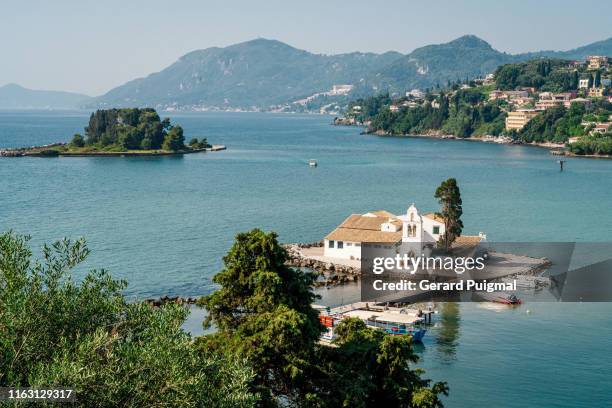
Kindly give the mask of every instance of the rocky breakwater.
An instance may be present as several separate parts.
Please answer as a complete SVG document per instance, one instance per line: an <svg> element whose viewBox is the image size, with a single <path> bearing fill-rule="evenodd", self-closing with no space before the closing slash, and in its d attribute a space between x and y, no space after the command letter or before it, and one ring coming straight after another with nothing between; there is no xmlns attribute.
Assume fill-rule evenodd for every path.
<svg viewBox="0 0 612 408"><path fill-rule="evenodd" d="M322 254L323 245L320 241L313 243L299 243L285 244L284 247L287 252L287 258L286 265L294 267L312 269L318 277L314 285L315 287L340 285L350 282L354 282L358 280L360 275L360 270L358 267L337 263L325 258ZM318 252L322 253L319 256Z"/></svg>
<svg viewBox="0 0 612 408"><path fill-rule="evenodd" d="M191 305L197 303L197 298L195 297L167 296L163 296L159 298L153 298L144 300L144 303L148 304L155 307L159 307L163 305L168 303L172 303L182 305Z"/></svg>
<svg viewBox="0 0 612 408"><path fill-rule="evenodd" d="M369 126L370 122L370 121L363 122L353 117L335 117L333 121L332 120L332 125L337 126L353 126L362 127Z"/></svg>

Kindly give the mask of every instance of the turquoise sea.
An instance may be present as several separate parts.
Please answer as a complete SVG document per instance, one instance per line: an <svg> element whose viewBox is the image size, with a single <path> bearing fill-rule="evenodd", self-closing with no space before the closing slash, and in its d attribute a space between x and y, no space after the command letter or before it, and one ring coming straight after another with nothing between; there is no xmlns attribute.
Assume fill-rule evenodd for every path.
<svg viewBox="0 0 612 408"><path fill-rule="evenodd" d="M363 136L358 128L329 126L332 118L323 116L240 113L173 113L168 116L184 127L187 138L196 136L227 145L228 151L175 157L147 158L0 158L0 232L10 229L31 235L34 247L59 238L86 236L92 253L85 267L110 269L114 276L129 279L128 296L135 298L169 295L200 295L212 291L211 276L222 267L221 259L236 233L256 227L277 231L282 242L317 241L351 213L385 209L400 214L413 202L424 212L438 208L432 193L443 179L456 177L462 190L465 232L469 234L485 231L491 241L553 241L610 242L612 232L612 160L567 159L564 173L545 149L454 141ZM563 304L530 302L514 309L490 307L484 304L447 304L437 316L437 324L426 337L420 364L431 378L448 380L451 390L448 407L485 406L507 407L540 406L612 406L612 339L612 304ZM0 148L65 141L85 126L90 112L0 112ZM317 159L319 167L309 168L308 159ZM325 295L343 297L342 290Z"/></svg>

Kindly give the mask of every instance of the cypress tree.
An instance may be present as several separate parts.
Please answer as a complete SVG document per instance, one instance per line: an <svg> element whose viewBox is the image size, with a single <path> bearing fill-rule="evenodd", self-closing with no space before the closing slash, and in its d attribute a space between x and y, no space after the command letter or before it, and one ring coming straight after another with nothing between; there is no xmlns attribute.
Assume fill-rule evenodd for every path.
<svg viewBox="0 0 612 408"><path fill-rule="evenodd" d="M462 202L460 190L455 178L450 178L445 181L437 188L434 196L438 201L441 206L441 211L437 215L444 219L444 232L437 244L448 252L456 238L461 235L463 224L460 218L462 214Z"/></svg>

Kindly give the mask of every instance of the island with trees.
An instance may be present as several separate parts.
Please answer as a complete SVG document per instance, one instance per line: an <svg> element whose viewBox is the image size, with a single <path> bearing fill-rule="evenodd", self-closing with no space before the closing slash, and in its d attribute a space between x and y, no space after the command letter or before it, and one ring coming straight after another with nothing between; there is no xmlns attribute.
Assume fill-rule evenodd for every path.
<svg viewBox="0 0 612 408"><path fill-rule="evenodd" d="M187 144L183 129L180 125L172 125L169 118L162 119L153 108L123 108L99 110L91 114L88 125L84 128L84 135L78 133L74 135L69 143L63 143L12 150L14 156L143 156L174 155L201 152L209 150L223 150L225 146L217 145L210 145L206 138L192 137Z"/></svg>
<svg viewBox="0 0 612 408"><path fill-rule="evenodd" d="M439 137L563 147L566 154L607 156L612 155L612 109L611 64L597 69L591 68L588 62L541 58L524 62L501 65L488 78L456 80L423 91L415 90L407 92L405 96L382 94L356 100L349 104L346 116L335 120L335 124L360 124L366 126L366 133L382 135ZM521 112L528 112L529 118L518 126L509 125L506 119Z"/></svg>

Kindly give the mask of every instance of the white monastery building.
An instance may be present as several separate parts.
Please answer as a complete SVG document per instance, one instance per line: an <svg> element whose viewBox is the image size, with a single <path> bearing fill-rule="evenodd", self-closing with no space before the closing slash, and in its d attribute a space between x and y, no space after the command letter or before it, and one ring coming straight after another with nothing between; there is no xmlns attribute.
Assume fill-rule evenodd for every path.
<svg viewBox="0 0 612 408"><path fill-rule="evenodd" d="M324 256L334 258L357 260L361 260L362 246L367 245L373 245L400 254L407 253L413 256L418 256L431 250L444 232L445 228L444 221L434 213L420 214L413 203L407 210L406 214L397 216L387 211L382 210L360 214L353 214L348 217L335 229L324 238ZM476 243L487 238L482 233L477 236L471 236L459 237L457 241L470 242Z"/></svg>

